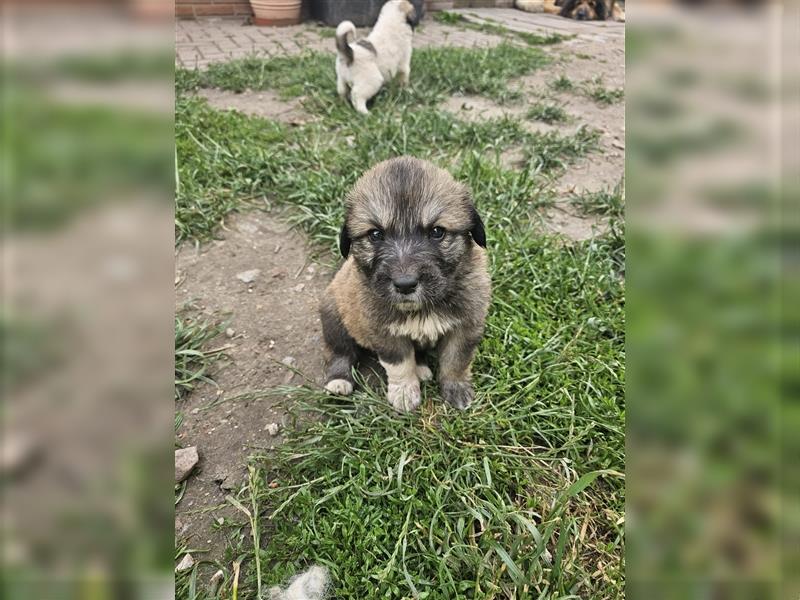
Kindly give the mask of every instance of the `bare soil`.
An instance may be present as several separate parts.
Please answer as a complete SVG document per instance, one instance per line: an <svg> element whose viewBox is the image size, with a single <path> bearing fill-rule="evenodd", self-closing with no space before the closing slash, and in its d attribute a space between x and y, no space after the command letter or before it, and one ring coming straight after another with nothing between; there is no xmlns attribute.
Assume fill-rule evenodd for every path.
<svg viewBox="0 0 800 600"><path fill-rule="evenodd" d="M189 479L183 498L176 508L176 535L194 547L210 548L209 558L218 558L224 545L223 532L214 526L216 518L236 514L230 509L205 511L226 504L225 496L240 487L246 479L247 456L261 449L269 449L280 443L281 433L287 424L284 411L278 406L285 399L280 396L248 400L247 394L303 382L303 377L316 382L322 374L321 329L317 312L318 299L332 274L310 260L310 248L304 238L276 217L260 210L235 215L227 221L220 239L198 247L188 244L181 245L176 258L176 304L214 320L226 315L229 335L220 336L212 345L225 348L229 360L213 373L216 385L203 384L177 407L185 415L176 437L182 446L197 445L201 456L199 467ZM260 271L251 283L242 282L236 275L256 269ZM271 436L268 430L272 423L281 427L277 436ZM300 375L283 364L290 364Z"/></svg>

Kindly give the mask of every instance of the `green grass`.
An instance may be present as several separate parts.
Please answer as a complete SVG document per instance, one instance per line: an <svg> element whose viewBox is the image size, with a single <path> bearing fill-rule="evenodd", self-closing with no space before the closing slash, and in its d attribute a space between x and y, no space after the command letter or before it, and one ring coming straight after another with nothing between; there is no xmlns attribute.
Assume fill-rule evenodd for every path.
<svg viewBox="0 0 800 600"><path fill-rule="evenodd" d="M217 337L222 330L222 326L205 320L176 315L175 323L175 400L181 400L194 389L199 382L211 382L208 372L210 367L222 356L223 349L210 349L206 347L210 341Z"/></svg>
<svg viewBox="0 0 800 600"><path fill-rule="evenodd" d="M624 214L625 207L624 200L624 189L621 183L613 189L609 191L587 192L580 194L574 195L571 200L572 204L578 208L584 214L591 214L621 218Z"/></svg>
<svg viewBox="0 0 800 600"><path fill-rule="evenodd" d="M476 31L500 36L509 39L518 39L523 41L527 44L533 46L549 45L556 44L573 37L571 36L554 33L543 35L513 30L503 26L489 19L482 17L482 22L478 23L470 20L458 13L453 13L446 11L434 12L434 20L447 25L458 26Z"/></svg>
<svg viewBox="0 0 800 600"><path fill-rule="evenodd" d="M586 95L600 105L609 106L609 105L621 102L624 98L624 90L620 88L614 89L605 88L600 84L596 84L586 89Z"/></svg>
<svg viewBox="0 0 800 600"><path fill-rule="evenodd" d="M331 27L320 27L315 30L319 36L323 38L327 38L331 39L335 38L336 32L335 28Z"/></svg>
<svg viewBox="0 0 800 600"><path fill-rule="evenodd" d="M564 74L553 80L549 83L549 87L555 91L562 92L574 92L579 93L591 99L601 106L609 106L613 104L621 102L624 98L624 89L620 88L612 89L604 87L602 77L597 77L589 81L578 84L575 83Z"/></svg>
<svg viewBox="0 0 800 600"><path fill-rule="evenodd" d="M520 93L508 87L508 80L527 74L549 63L550 59L541 49L522 47L507 43L502 43L491 48L425 48L414 51L412 62L412 85L408 94L416 103L433 104L449 94L480 94L499 100L518 98ZM204 71L176 70L176 84L179 91L187 92L202 87L212 87L239 92L247 90L276 89L285 97L295 97L303 95L330 97L335 87L334 58L331 53L309 51L301 54L267 59L253 56L224 63L214 63Z"/></svg>
<svg viewBox="0 0 800 600"><path fill-rule="evenodd" d="M482 94L502 101L519 94L508 86L508 80L547 64L547 57L538 49L503 44L491 49L426 49L414 53L413 84L407 91L392 85L376 97L373 113L366 118L355 118L351 107L337 99L330 56L313 53L268 60L249 58L212 67L205 72L179 70L176 74L176 144L179 157L176 221L176 240L210 238L224 216L249 202L262 205L278 198L299 209L293 218L308 230L334 246L342 207L338 202L358 175L377 161L401 154L410 154L439 162L445 166L455 165L474 152L498 154L515 143L525 147L527 160L537 173L548 173L595 149L597 134L587 129L571 135L529 133L509 117L472 123L462 121L437 106L442 99L452 94ZM215 111L187 92L208 84L232 90L269 88L280 83L285 95L304 93L304 107L319 119L296 128L231 112ZM529 191L533 182L527 180L517 188Z"/></svg>
<svg viewBox="0 0 800 600"><path fill-rule="evenodd" d="M596 150L598 133L584 127L570 135L529 133L516 121L507 118L468 123L439 108L439 102L449 94L481 94L501 101L515 97L508 80L547 64L540 50L506 43L493 49L432 49L415 52L411 90L391 86L376 98L376 110L363 119L335 97L331 58L308 54L292 59L249 59L203 73L177 72L176 124L179 185L176 209L178 239L208 239L228 212L263 201L289 208L289 217L323 248L325 261L334 258L344 195L361 173L379 160L406 153L432 160L469 186L487 227L494 298L484 337L473 368L478 399L472 409L461 413L442 404L435 385L425 384L423 406L415 414L399 416L388 406L382 384L363 384L352 398L338 400L309 387L253 390L249 397L289 397L286 408L298 417L277 452L251 456L249 484L235 497L242 517L230 536L219 597L234 598L232 560L242 564L236 596L249 599L316 562L330 567L334 581L334 599L418 598L428 599L624 598L624 280L624 245L616 215L607 235L585 243L566 243L531 230L530 222L550 179L574 159ZM282 94L304 96L304 106L316 119L296 128L237 113L216 111L186 91L211 83L227 89L262 89L280 85ZM190 572L177 577L178 598L208 597L200 578ZM521 169L504 169L499 155L512 147L524 147L525 159ZM208 372L195 364L188 373Z"/></svg>
<svg viewBox="0 0 800 600"><path fill-rule="evenodd" d="M563 92L566 91L571 91L575 88L575 84L567 76L562 74L557 78L550 82L550 87L554 90Z"/></svg>
<svg viewBox="0 0 800 600"><path fill-rule="evenodd" d="M526 118L541 121L547 123L551 123L565 122L568 118L566 111L559 107L551 104L537 103L531 107L527 113Z"/></svg>

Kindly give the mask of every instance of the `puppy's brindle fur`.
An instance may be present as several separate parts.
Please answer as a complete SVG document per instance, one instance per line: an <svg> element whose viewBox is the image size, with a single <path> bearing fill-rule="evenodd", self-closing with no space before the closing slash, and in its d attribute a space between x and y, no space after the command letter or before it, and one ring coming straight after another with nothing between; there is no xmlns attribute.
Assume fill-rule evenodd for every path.
<svg viewBox="0 0 800 600"><path fill-rule="evenodd" d="M406 156L381 162L362 176L346 199L347 214L340 238L340 250L346 259L321 301L321 317L327 353L326 390L346 395L353 391L352 367L356 364L361 347L375 352L388 374L388 400L397 411L410 411L421 403L419 380L431 378L431 370L419 360L426 350L436 348L439 358L438 377L443 398L455 407L466 408L474 398L470 367L476 347L482 337L490 296L484 227L466 188L444 171L427 162ZM409 292L408 281L417 280L416 288Z"/></svg>

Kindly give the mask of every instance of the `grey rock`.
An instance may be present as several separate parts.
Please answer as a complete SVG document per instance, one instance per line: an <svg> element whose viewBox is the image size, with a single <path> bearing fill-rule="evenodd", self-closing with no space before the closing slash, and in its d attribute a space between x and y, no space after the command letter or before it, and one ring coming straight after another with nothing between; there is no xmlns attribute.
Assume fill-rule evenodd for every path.
<svg viewBox="0 0 800 600"><path fill-rule="evenodd" d="M252 269L245 271L241 272L236 275L236 278L244 283L250 283L254 282L261 272L260 269Z"/></svg>
<svg viewBox="0 0 800 600"><path fill-rule="evenodd" d="M182 482L188 477L199 461L198 449L194 446L186 448L175 450L175 478L176 482Z"/></svg>

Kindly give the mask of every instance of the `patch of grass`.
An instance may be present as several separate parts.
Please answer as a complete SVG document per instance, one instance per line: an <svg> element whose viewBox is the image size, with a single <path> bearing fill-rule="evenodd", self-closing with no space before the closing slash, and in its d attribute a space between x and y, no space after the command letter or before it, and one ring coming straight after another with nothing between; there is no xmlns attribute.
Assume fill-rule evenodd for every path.
<svg viewBox="0 0 800 600"><path fill-rule="evenodd" d="M179 160L176 211L176 239L208 239L225 216L249 201L262 206L277 197L299 209L294 218L307 230L335 246L341 209L340 201L357 176L379 160L407 153L450 167L474 151L499 152L516 143L533 149L529 157L536 170L549 171L592 149L588 130L571 136L528 134L517 121L507 118L465 122L434 106L447 93L482 93L500 98L512 95L505 80L530 70L547 58L538 50L506 45L490 49L430 49L414 53L419 66L418 88L407 90L390 87L375 101L381 103L368 118L355 118L352 109L335 95L333 78L324 83L322 72L312 69L305 80L292 74L295 83L307 91L304 107L321 118L296 128L234 112L211 110L204 100L185 93L207 78L224 87L238 88L272 84L262 73L277 72L280 79L291 76L283 71L292 63L280 59L279 66L260 66L264 59L238 61L208 73L180 72L176 79L182 91L176 101L176 144ZM317 59L305 54L294 66ZM228 74L232 80L227 84L220 78Z"/></svg>
<svg viewBox="0 0 800 600"><path fill-rule="evenodd" d="M507 80L525 75L550 62L549 57L538 48L527 48L504 43L491 48L454 48L438 47L423 49L415 52L412 61L412 73L413 87L418 90L429 90L437 93L437 98L447 95L462 94L473 94L482 95L502 101L519 97L519 92L509 89Z"/></svg>
<svg viewBox="0 0 800 600"><path fill-rule="evenodd" d="M331 38L329 39L335 38L335 34L336 32L335 28L331 27L319 27L315 30L319 36L323 38Z"/></svg>
<svg viewBox="0 0 800 600"><path fill-rule="evenodd" d="M336 582L335 597L343 599L423 596L429 598L518 598L527 596L613 598L623 597L622 552L624 406L622 282L612 274L614 245L608 240L566 248L521 226L499 222L493 228L491 243L494 302L474 370L480 398L470 410L460 413L442 404L434 385L426 386L423 407L414 415L398 416L385 404L385 390L366 387L347 400L334 399L309 388L292 392L295 400L317 416L266 461L254 459L264 472L257 498L273 528L263 552L271 560L267 584L280 582L313 561L329 565ZM249 590L255 587L253 568L248 569ZM603 564L604 579L593 576L598 564Z"/></svg>
<svg viewBox="0 0 800 600"><path fill-rule="evenodd" d="M203 320L177 315L175 319L175 400L180 400L193 390L198 383L211 381L208 375L209 367L215 363L222 355L225 349L206 349L207 343L218 336L222 330L222 326Z"/></svg>
<svg viewBox="0 0 800 600"><path fill-rule="evenodd" d="M575 89L575 84L566 75L562 74L557 78L549 83L549 86L554 90L563 92L566 91L571 91Z"/></svg>
<svg viewBox="0 0 800 600"><path fill-rule="evenodd" d="M592 87L587 88L586 95L600 105L608 106L620 102L624 99L624 92L623 88L611 89L606 88L601 85L597 84Z"/></svg>
<svg viewBox="0 0 800 600"><path fill-rule="evenodd" d="M368 119L352 119L352 109L339 103L325 121L293 128L232 112L213 111L201 98L180 98L177 104L176 140L179 156L179 186L176 203L176 235L178 239L208 239L225 215L248 202L260 204L278 198L298 209L293 218L308 231L335 247L342 210L341 200L360 174L376 162L396 155L409 154L434 161L446 167L456 164L474 152L499 152L516 143L528 148L527 157L533 173L548 172L595 148L597 134L583 128L573 135L527 133L510 118L493 119L472 123L461 121L448 112L430 109L421 111L405 105L395 106L394 110L378 111Z"/></svg>
<svg viewBox="0 0 800 600"><path fill-rule="evenodd" d="M457 25L469 29L489 34L496 35L509 39L517 38L532 46L549 45L559 43L574 36L552 33L545 35L538 34L513 30L484 17L479 23L470 20L458 13L453 13L445 11L441 11L434 14L434 19L441 23L449 25Z"/></svg>
<svg viewBox="0 0 800 600"><path fill-rule="evenodd" d="M526 148L526 154L529 166L534 172L549 172L565 166L572 160L597 149L599 137L599 132L582 126L573 136L563 136L554 131L543 134L532 134L532 140Z"/></svg>
<svg viewBox="0 0 800 600"><path fill-rule="evenodd" d="M451 25L463 25L468 22L461 14L445 11L438 11L433 14L434 20L440 23Z"/></svg>
<svg viewBox="0 0 800 600"><path fill-rule="evenodd" d="M547 123L565 122L568 117L567 113L561 108L551 104L537 103L528 110L526 115L528 119L538 120Z"/></svg>
<svg viewBox="0 0 800 600"><path fill-rule="evenodd" d="M571 203L579 209L584 214L593 214L611 217L622 218L625 209L624 198L624 187L621 182L610 191L586 192L582 194L576 194L571 199Z"/></svg>
<svg viewBox="0 0 800 600"><path fill-rule="evenodd" d="M294 97L302 95L308 91L320 89L335 90L334 55L330 53L309 51L298 54L278 56L273 58L264 58L252 56L225 62L211 64L205 71L196 71L193 77L182 78L181 83L189 82L194 87L212 87L239 92L250 90L275 89L284 97Z"/></svg>
<svg viewBox="0 0 800 600"><path fill-rule="evenodd" d="M435 104L448 94L481 94L501 101L519 97L519 92L510 89L507 84L509 79L524 75L548 63L550 58L539 49L522 47L507 43L503 43L491 48L453 48L435 47L416 50L412 58L412 83L407 93L413 103ZM176 73L176 85L180 92L189 92L202 87L212 87L239 92L250 90L275 89L284 97L321 96L341 104L332 92L335 88L334 58L332 54L308 51L301 54L272 58L250 57L210 65L206 71L185 71ZM385 90L376 101L386 96Z"/></svg>

